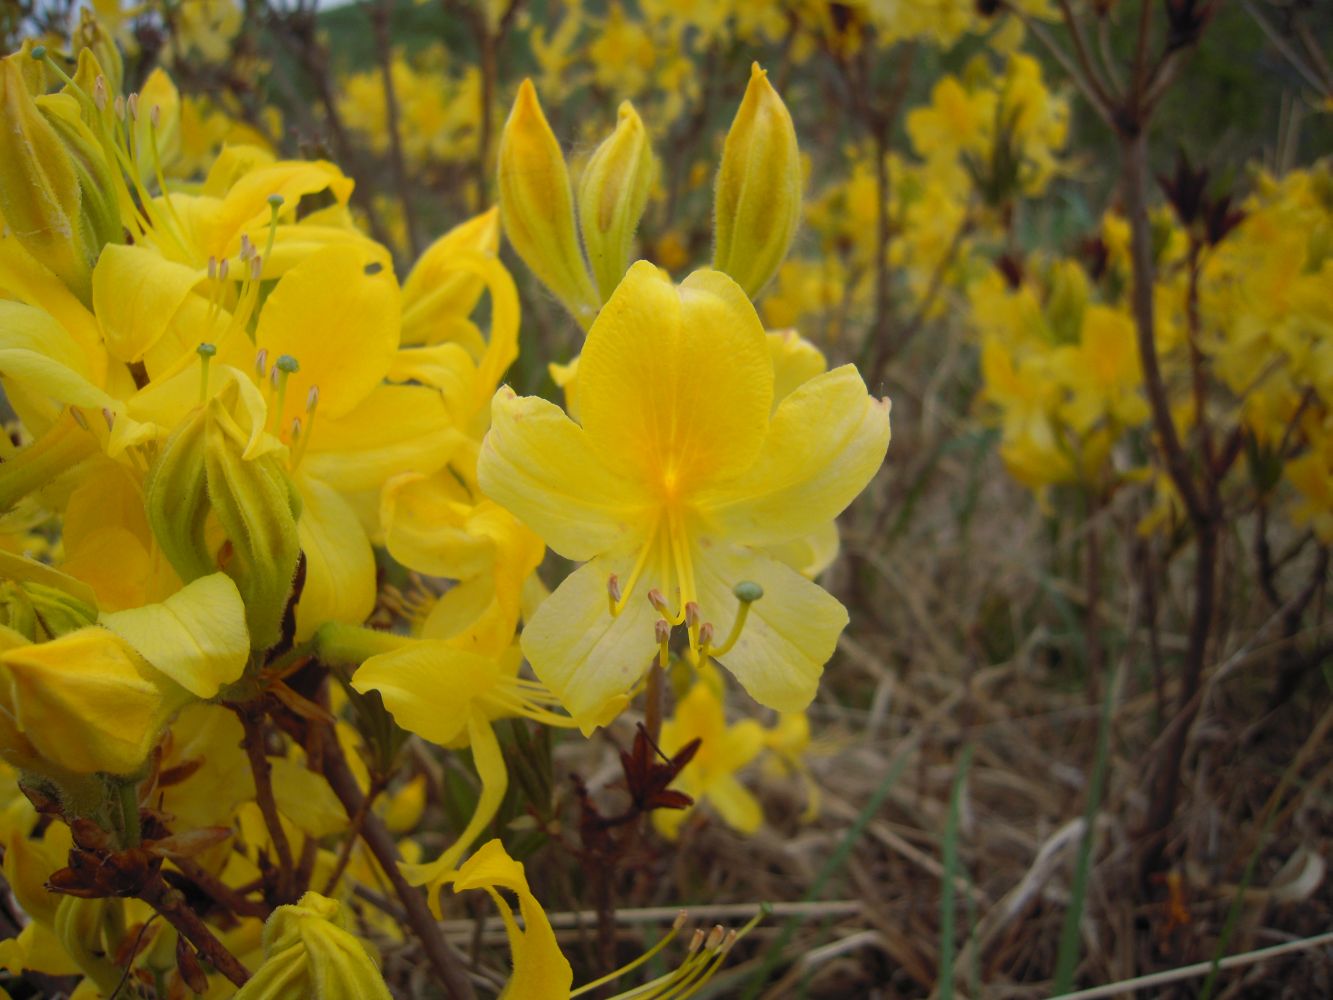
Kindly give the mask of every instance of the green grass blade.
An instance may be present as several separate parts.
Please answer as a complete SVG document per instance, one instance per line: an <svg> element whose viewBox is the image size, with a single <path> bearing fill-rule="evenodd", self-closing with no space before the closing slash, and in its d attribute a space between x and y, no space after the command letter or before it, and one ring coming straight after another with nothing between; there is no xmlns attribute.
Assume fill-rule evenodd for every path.
<svg viewBox="0 0 1333 1000"><path fill-rule="evenodd" d="M817 901L829 880L843 868L854 846L875 814L881 807L906 766L910 754L902 753L894 762L834 851L819 871L802 899L803 903ZM781 960L804 917L793 914L784 924L780 932L766 952L759 968L749 980L741 1000L754 1000Z"/></svg>
<svg viewBox="0 0 1333 1000"><path fill-rule="evenodd" d="M956 882L959 872L959 842L962 794L973 753L973 744L969 743L962 748L950 795L950 802L943 842L943 875L942 879L938 992L939 1000L952 1000L954 989L953 969L956 949Z"/></svg>
<svg viewBox="0 0 1333 1000"><path fill-rule="evenodd" d="M1095 838L1095 822L1102 795L1108 763L1113 701L1119 686L1117 678L1109 684L1103 700L1093 767L1084 814L1085 825L1076 862L1069 905L1064 916L1058 950L1052 996L1058 996L1070 991L1081 954L1080 922L1082 918Z"/></svg>

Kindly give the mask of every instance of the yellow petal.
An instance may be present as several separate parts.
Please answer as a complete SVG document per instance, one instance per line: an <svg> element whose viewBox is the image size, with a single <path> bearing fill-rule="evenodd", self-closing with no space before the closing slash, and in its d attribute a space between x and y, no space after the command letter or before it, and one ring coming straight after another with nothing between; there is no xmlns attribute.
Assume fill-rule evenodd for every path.
<svg viewBox="0 0 1333 1000"><path fill-rule="evenodd" d="M324 419L317 411L309 446L301 467L320 480L346 493L379 489L392 475L411 472L429 473L444 466L461 441L439 392L423 386L375 385L360 405L343 417Z"/></svg>
<svg viewBox="0 0 1333 1000"><path fill-rule="evenodd" d="M890 438L889 403L869 396L855 368L848 365L811 379L794 391L776 409L763 449L751 468L734 481L695 498L706 519L720 535L742 543L760 545L778 544L814 533L834 519L868 483L883 462Z"/></svg>
<svg viewBox="0 0 1333 1000"><path fill-rule="evenodd" d="M7 650L0 658L13 715L18 725L45 758L78 774L100 771L126 775L141 766L170 712L181 703L147 677L149 668L125 642L106 629L94 627L73 632L53 641Z"/></svg>
<svg viewBox="0 0 1333 1000"><path fill-rule="evenodd" d="M14 301L0 300L0 372L10 385L38 397L46 397L59 403L99 409L115 406L115 401L89 379L94 369L78 344L66 330L44 311Z"/></svg>
<svg viewBox="0 0 1333 1000"><path fill-rule="evenodd" d="M627 536L644 501L641 494L627 481L608 469L594 454L586 433L557 407L537 397L518 397L506 387L497 392L492 405L492 426L485 439L478 464L478 479L485 494L517 516L555 550L570 559L585 560L614 547Z"/></svg>
<svg viewBox="0 0 1333 1000"><path fill-rule="evenodd" d="M434 862L423 864L401 864L400 869L410 885L427 885L428 899L434 911L439 914L438 889L454 871L460 858L494 818L503 800L508 783L507 771L499 744L488 721L478 709L469 713L467 728L474 761L481 781L481 790L475 811L463 832Z"/></svg>
<svg viewBox="0 0 1333 1000"><path fill-rule="evenodd" d="M225 573L214 573L191 582L161 603L103 615L102 624L121 637L158 670L201 699L213 698L223 686L239 679L251 652L244 605L234 582Z"/></svg>
<svg viewBox="0 0 1333 1000"><path fill-rule="evenodd" d="M446 471L430 476L409 474L393 478L384 488L381 507L381 521L384 527L385 545L394 559L417 572L459 580L474 578L491 567L495 558L495 544L488 535L470 532L468 522L473 509L454 476Z"/></svg>
<svg viewBox="0 0 1333 1000"><path fill-rule="evenodd" d="M387 372L398 344L398 288L393 273L356 247L335 245L319 251L290 270L278 283L266 301L255 333L255 347L266 351L270 367L282 354L295 358L301 368L288 378L285 407L277 427L288 428L293 419L305 417L310 389L318 387L318 417L337 418L351 411L368 396Z"/></svg>
<svg viewBox="0 0 1333 1000"><path fill-rule="evenodd" d="M297 609L297 639L308 638L321 624L331 621L360 625L374 608L376 593L376 573L374 555L368 538L353 509L337 491L309 475L300 475L296 481L303 505L297 526L301 549L306 557L306 581Z"/></svg>
<svg viewBox="0 0 1333 1000"><path fill-rule="evenodd" d="M618 617L612 618L608 607L607 584L612 572L627 581L632 562L628 557L615 559L597 558L572 573L539 607L521 634L522 649L538 677L558 698L586 735L611 719L627 702L629 693L645 671L656 645L654 624L660 615L642 594L634 594Z"/></svg>
<svg viewBox="0 0 1333 1000"><path fill-rule="evenodd" d="M781 711L800 711L813 699L824 664L833 655L839 635L849 619L845 608L827 592L792 569L761 554L736 546L718 542L698 548L695 564L700 606L706 619L714 624L716 636L728 636L740 604L732 592L735 584L748 579L763 587L763 597L751 605L746 623L734 648L719 658L753 698L765 706Z"/></svg>
<svg viewBox="0 0 1333 1000"><path fill-rule="evenodd" d="M308 836L319 838L326 837L345 829L347 824L347 813L324 777L293 758L273 758L270 762L274 795L280 811L295 826Z"/></svg>
<svg viewBox="0 0 1333 1000"><path fill-rule="evenodd" d="M755 796L739 782L735 776L729 774L720 776L710 784L706 796L708 802L729 826L741 833L749 835L758 831L763 821L762 810Z"/></svg>
<svg viewBox="0 0 1333 1000"><path fill-rule="evenodd" d="M93 306L103 331L108 352L119 361L136 362L163 336L175 315L205 275L195 268L168 260L143 247L109 244L103 250L93 271L92 286Z"/></svg>
<svg viewBox="0 0 1333 1000"><path fill-rule="evenodd" d="M466 317L473 311L484 287L480 277L455 267L454 262L459 255L467 252L494 256L499 250L499 210L497 206L456 226L440 237L425 250L412 269L403 285L402 343L406 345L431 344L442 340L447 320Z"/></svg>
<svg viewBox="0 0 1333 1000"><path fill-rule="evenodd" d="M593 324L578 366L579 413L590 443L604 463L669 496L732 477L751 464L762 443L772 399L773 371L764 330L751 303L735 282L719 272L697 271L677 289L656 267L642 260L632 266Z"/></svg>
<svg viewBox="0 0 1333 1000"><path fill-rule="evenodd" d="M793 329L767 333L769 349L774 368L774 393L773 406L775 407L796 388L827 370L827 360L819 349Z"/></svg>
<svg viewBox="0 0 1333 1000"><path fill-rule="evenodd" d="M352 687L363 693L373 689L379 692L386 708L401 727L439 745L456 745L465 733L474 704L493 690L500 677L497 661L459 650L440 641L420 641L368 658L353 674Z"/></svg>

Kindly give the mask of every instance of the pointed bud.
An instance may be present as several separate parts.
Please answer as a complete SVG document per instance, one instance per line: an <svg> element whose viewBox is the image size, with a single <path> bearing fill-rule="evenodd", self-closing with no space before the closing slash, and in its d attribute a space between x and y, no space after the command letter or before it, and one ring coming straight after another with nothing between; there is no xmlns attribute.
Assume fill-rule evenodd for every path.
<svg viewBox="0 0 1333 1000"><path fill-rule="evenodd" d="M242 457L248 440L228 411L221 395L209 400L204 438L204 460L209 501L232 547L233 557L225 570L234 579L244 600L253 649L264 650L276 645L292 591L301 550L296 526L300 511L300 499L281 465L272 453L248 460Z"/></svg>
<svg viewBox="0 0 1333 1000"><path fill-rule="evenodd" d="M159 547L183 582L188 583L216 571L217 565L211 548L205 538L205 525L210 508L208 497L204 453L204 431L206 419L203 410L198 410L186 418L168 438L150 469L145 482L145 506L150 526Z"/></svg>
<svg viewBox="0 0 1333 1000"><path fill-rule="evenodd" d="M119 49L112 38L87 6L80 10L80 22L71 39L75 52L81 54L81 50L88 49L103 68L105 73L104 89L108 87L111 92L120 92L123 84L123 62Z"/></svg>
<svg viewBox="0 0 1333 1000"><path fill-rule="evenodd" d="M791 245L799 220L801 200L801 171L797 141L791 116L763 70L755 62L747 90L726 139L715 189L715 243L714 266L733 277L752 298L758 293L778 269Z"/></svg>
<svg viewBox="0 0 1333 1000"><path fill-rule="evenodd" d="M579 186L579 222L588 260L602 302L606 301L619 283L629 263L636 229L641 218L658 168L643 123L628 100L620 105L617 128L596 150L585 167Z"/></svg>
<svg viewBox="0 0 1333 1000"><path fill-rule="evenodd" d="M543 113L531 80L522 83L501 136L498 153L498 182L503 228L513 247L528 266L585 328L590 324L600 302L589 277L576 233L570 180L561 149Z"/></svg>
<svg viewBox="0 0 1333 1000"><path fill-rule="evenodd" d="M32 60L20 52L0 60L0 214L21 245L86 303L90 295L91 260L81 234L81 203L79 179L62 139L39 109L29 91L17 59Z"/></svg>
<svg viewBox="0 0 1333 1000"><path fill-rule="evenodd" d="M80 198L76 230L82 255L89 261L96 261L105 245L110 243L121 244L126 240L120 212L119 181L114 167L108 162L104 148L90 126L83 118L78 100L70 94L62 93L39 98L38 104L47 121L63 144L76 177Z"/></svg>

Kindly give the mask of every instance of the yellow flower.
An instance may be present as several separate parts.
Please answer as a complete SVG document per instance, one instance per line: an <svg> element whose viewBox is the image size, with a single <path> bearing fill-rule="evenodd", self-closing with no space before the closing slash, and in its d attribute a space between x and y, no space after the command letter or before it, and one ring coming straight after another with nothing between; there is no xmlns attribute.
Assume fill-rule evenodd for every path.
<svg viewBox="0 0 1333 1000"><path fill-rule="evenodd" d="M759 829L763 819L758 800L737 780L736 773L755 759L765 745L765 732L756 720L747 719L727 726L722 700L720 679L714 671L706 667L700 677L676 706L674 716L663 725L660 743L664 752L671 756L697 737L701 742L696 755L678 777L673 787L693 797L698 802L707 802L729 826L744 834L752 834ZM684 811L659 809L652 813L655 825L665 836L674 837L687 815Z"/></svg>
<svg viewBox="0 0 1333 1000"><path fill-rule="evenodd" d="M881 464L889 441L889 403L871 398L854 368L846 366L805 381L770 414L775 382L767 338L753 307L735 281L716 271L698 271L677 288L652 265L640 261L631 268L591 329L579 364L579 424L547 401L503 389L494 397L492 426L479 459L479 480L485 493L510 510L564 557L588 561L541 604L522 634L523 650L541 679L588 732L625 701L659 643L657 623L688 624L692 648L709 647L708 635L740 634L713 651L759 702L783 711L807 706L848 615L839 602L795 571L754 550L807 536L826 525L861 491ZM765 595L744 617L733 587L742 581L756 581Z"/></svg>
<svg viewBox="0 0 1333 1000"><path fill-rule="evenodd" d="M572 969L560 950L553 931L544 911L529 887L523 865L510 857L498 839L487 842L455 872L450 873L455 893L480 888L489 894L499 910L509 941L514 971L501 996L513 1000L564 1000L569 996L573 978ZM498 889L505 889L517 897L524 928L519 928L509 905L499 894Z"/></svg>

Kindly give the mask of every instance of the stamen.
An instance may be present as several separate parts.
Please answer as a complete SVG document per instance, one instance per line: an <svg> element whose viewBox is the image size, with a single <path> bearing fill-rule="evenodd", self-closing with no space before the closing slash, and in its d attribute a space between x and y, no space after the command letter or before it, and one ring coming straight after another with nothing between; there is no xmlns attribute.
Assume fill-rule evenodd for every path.
<svg viewBox="0 0 1333 1000"><path fill-rule="evenodd" d="M229 260L225 258L220 261L218 268L218 279L220 282L224 282L228 279L229 271Z"/></svg>
<svg viewBox="0 0 1333 1000"><path fill-rule="evenodd" d="M623 611L635 588L646 566L650 554L655 546L660 526L660 514L659 514L644 545L637 556L635 564L630 574L628 582L624 587L622 596L613 603L611 610L612 617L617 617Z"/></svg>
<svg viewBox="0 0 1333 1000"><path fill-rule="evenodd" d="M295 471L299 466L308 447L310 439L319 398L319 391L317 386L311 386L307 394L306 413L307 417L304 427L304 434L300 434L301 427L299 418L293 421L294 430L293 437L295 449L291 457L291 470Z"/></svg>
<svg viewBox="0 0 1333 1000"><path fill-rule="evenodd" d="M207 262L207 275L210 280L216 280L217 276L218 264L217 259L215 255L210 255Z"/></svg>
<svg viewBox="0 0 1333 1000"><path fill-rule="evenodd" d="M104 77L99 73L94 82L93 100L99 112L104 111L108 102L108 94L107 85Z"/></svg>
<svg viewBox="0 0 1333 1000"><path fill-rule="evenodd" d="M271 210L266 247L263 256L267 257L271 254L275 239L278 223L279 211L286 200L279 194L274 194L269 196L267 200Z"/></svg>
<svg viewBox="0 0 1333 1000"><path fill-rule="evenodd" d="M215 344L202 342L195 349L201 360L200 404L204 403L208 398L210 360L216 355L217 351Z"/></svg>
<svg viewBox="0 0 1333 1000"><path fill-rule="evenodd" d="M607 587L610 613L614 618L618 613L618 605L621 600L622 595L617 574L611 574L608 579Z"/></svg>
<svg viewBox="0 0 1333 1000"><path fill-rule="evenodd" d="M728 637L721 647L712 648L710 644L701 648L703 654L712 657L719 657L724 655L734 647L740 636L748 616L750 605L763 597L763 589L759 584L752 581L742 581L733 588L733 593L740 603L736 618Z"/></svg>
<svg viewBox="0 0 1333 1000"><path fill-rule="evenodd" d="M113 429L115 420L115 414L110 408L104 407L101 411L104 420L109 430Z"/></svg>
<svg viewBox="0 0 1333 1000"><path fill-rule="evenodd" d="M587 983L569 993L571 999L594 990L621 977L648 962L665 948L676 936L683 927L688 918L687 912L682 910L678 914L670 930L650 948L630 962L594 981Z"/></svg>
<svg viewBox="0 0 1333 1000"><path fill-rule="evenodd" d="M664 597L658 588L651 588L646 596L649 601L652 605L664 618L668 618L672 617Z"/></svg>
<svg viewBox="0 0 1333 1000"><path fill-rule="evenodd" d="M72 417L78 426L85 431L89 431L90 429L85 418L77 407L71 406L69 408Z"/></svg>
<svg viewBox="0 0 1333 1000"><path fill-rule="evenodd" d="M294 357L285 354L278 356L270 375L271 383L276 391L276 399L273 414L274 427L279 427L285 408L285 399L288 380L291 375L299 371L299 364Z"/></svg>
<svg viewBox="0 0 1333 1000"><path fill-rule="evenodd" d="M240 247L238 256L241 261L247 261L254 251L253 245L250 240L247 234L242 233L240 237Z"/></svg>
<svg viewBox="0 0 1333 1000"><path fill-rule="evenodd" d="M125 101L122 95L118 94L115 98L113 104L113 110L118 121L123 122L125 117Z"/></svg>
<svg viewBox="0 0 1333 1000"><path fill-rule="evenodd" d="M130 116L133 121L137 122L139 115L138 111L139 101L139 94L136 92L130 94L127 100L127 108Z"/></svg>
<svg viewBox="0 0 1333 1000"><path fill-rule="evenodd" d="M261 348L257 353L255 361L255 369L258 379L263 380L266 373L267 349Z"/></svg>
<svg viewBox="0 0 1333 1000"><path fill-rule="evenodd" d="M655 635L659 648L658 663L664 670L669 666L669 643L671 632L671 625L663 619L658 619L655 624Z"/></svg>

